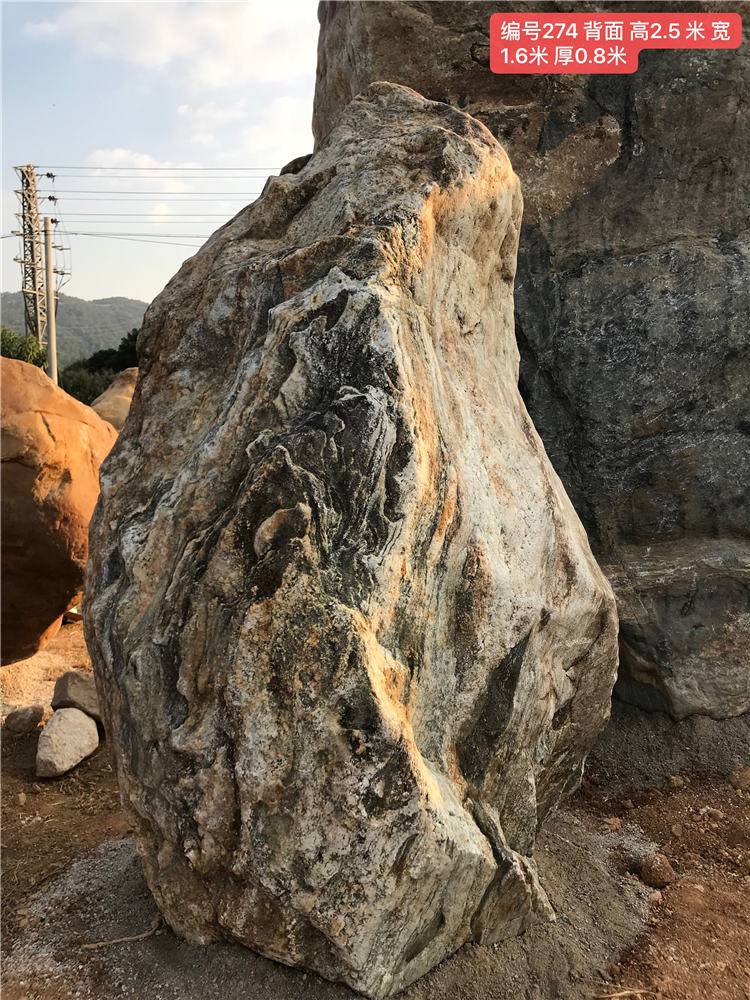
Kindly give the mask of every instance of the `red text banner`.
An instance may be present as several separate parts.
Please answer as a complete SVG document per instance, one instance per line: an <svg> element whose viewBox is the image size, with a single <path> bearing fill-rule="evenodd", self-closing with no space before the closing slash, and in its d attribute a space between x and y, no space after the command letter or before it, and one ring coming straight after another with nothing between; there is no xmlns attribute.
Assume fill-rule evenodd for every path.
<svg viewBox="0 0 750 1000"><path fill-rule="evenodd" d="M742 21L739 13L666 13L660 14L631 12L627 13L495 13L490 17L490 67L493 73L631 73L637 70L640 51L644 49L728 49L740 47L742 39Z"/></svg>

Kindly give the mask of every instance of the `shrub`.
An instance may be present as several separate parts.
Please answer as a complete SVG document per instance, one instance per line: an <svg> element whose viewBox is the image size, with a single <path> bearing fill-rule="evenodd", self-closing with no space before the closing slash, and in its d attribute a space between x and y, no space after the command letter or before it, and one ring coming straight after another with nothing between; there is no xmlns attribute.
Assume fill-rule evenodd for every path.
<svg viewBox="0 0 750 1000"><path fill-rule="evenodd" d="M20 360L42 368L46 362L46 351L33 336L19 333L3 325L0 329L0 354L5 357Z"/></svg>
<svg viewBox="0 0 750 1000"><path fill-rule="evenodd" d="M81 402L90 405L100 394L104 392L114 379L115 373L111 370L92 372L72 366L65 369L60 375L59 381L61 388Z"/></svg>
<svg viewBox="0 0 750 1000"><path fill-rule="evenodd" d="M133 329L122 338L117 348L99 350L88 358L74 362L63 370L60 376L60 385L67 392L83 403L89 404L109 386L117 373L127 368L138 366L138 361L136 351L137 329Z"/></svg>

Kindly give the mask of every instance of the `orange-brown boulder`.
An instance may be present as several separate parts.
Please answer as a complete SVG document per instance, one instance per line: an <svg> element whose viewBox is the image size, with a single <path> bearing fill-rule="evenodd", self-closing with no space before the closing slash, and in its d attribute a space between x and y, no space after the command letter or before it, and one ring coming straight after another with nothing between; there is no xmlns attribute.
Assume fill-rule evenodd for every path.
<svg viewBox="0 0 750 1000"><path fill-rule="evenodd" d="M99 493L99 467L116 439L116 430L88 407L58 388L40 369L20 361L1 358L2 379L2 664L30 657L56 634L65 611L76 603L82 590L88 543L88 524Z"/></svg>
<svg viewBox="0 0 750 1000"><path fill-rule="evenodd" d="M117 431L121 430L128 415L138 376L138 367L131 367L120 372L106 390L95 399L91 405L100 417L113 425Z"/></svg>

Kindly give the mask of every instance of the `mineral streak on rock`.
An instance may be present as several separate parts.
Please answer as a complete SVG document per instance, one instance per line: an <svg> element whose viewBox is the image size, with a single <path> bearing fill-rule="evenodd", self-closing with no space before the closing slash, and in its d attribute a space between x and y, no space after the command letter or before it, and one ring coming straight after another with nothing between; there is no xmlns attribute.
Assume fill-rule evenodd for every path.
<svg viewBox="0 0 750 1000"><path fill-rule="evenodd" d="M750 310L750 159L746 153L750 122L750 48L747 37L739 50L644 51L636 75L494 75L489 72L489 19L492 12L518 10L515 1L362 3L322 3L313 131L320 142L351 99L373 80L391 79L477 116L505 146L524 187L525 207L516 289L516 327L521 356L521 390L533 421L602 562L609 564L621 611L623 698L682 717L698 713L723 718L748 711L750 624L750 447L750 340L746 321ZM690 12L736 10L736 4L690 4ZM636 566L651 562L653 545L661 562L658 582L650 568L643 576ZM540 3L538 11L583 10L581 4ZM593 17L608 5L585 4ZM650 2L637 9L661 11L664 5Z"/></svg>
<svg viewBox="0 0 750 1000"><path fill-rule="evenodd" d="M521 928L535 912L551 913L531 856L541 818L578 782L584 757L607 716L617 656L613 597L517 392L518 357L513 328L513 281L522 204L518 181L502 148L479 121L401 87L379 83L352 103L312 160L268 181L262 196L214 235L153 303L144 322L140 374L131 413L102 474L102 497L93 521L85 623L107 729L114 746L124 802L133 816L150 887L171 926L194 941L230 937L282 962L305 966L377 998L397 992L468 940L492 942Z"/></svg>

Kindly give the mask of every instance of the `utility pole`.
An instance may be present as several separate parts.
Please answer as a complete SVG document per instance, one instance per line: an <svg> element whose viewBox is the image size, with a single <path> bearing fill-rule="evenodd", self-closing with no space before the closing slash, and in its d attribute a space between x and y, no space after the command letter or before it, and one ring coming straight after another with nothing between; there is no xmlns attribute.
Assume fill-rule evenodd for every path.
<svg viewBox="0 0 750 1000"><path fill-rule="evenodd" d="M56 333L56 312L53 249L52 244L52 219L45 215L44 222L45 269L47 326L46 330L47 350L47 374L56 385L58 382Z"/></svg>
<svg viewBox="0 0 750 1000"><path fill-rule="evenodd" d="M19 195L21 211L18 216L21 225L22 249L22 256L15 259L22 264L22 290L24 305L26 333L35 337L40 345L43 345L48 319L48 293L45 277L45 269L42 257L42 235L40 227L35 165L30 164L15 167L20 179L20 189L15 192Z"/></svg>

